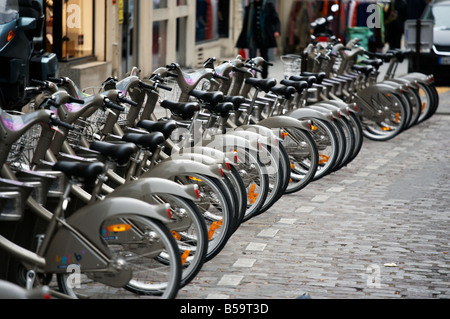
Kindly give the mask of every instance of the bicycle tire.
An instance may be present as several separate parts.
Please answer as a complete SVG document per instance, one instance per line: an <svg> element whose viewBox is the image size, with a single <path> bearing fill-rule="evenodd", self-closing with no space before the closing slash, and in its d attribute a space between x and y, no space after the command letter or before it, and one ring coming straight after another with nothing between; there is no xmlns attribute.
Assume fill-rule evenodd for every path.
<svg viewBox="0 0 450 319"><path fill-rule="evenodd" d="M205 262L209 261L221 251L234 231L234 211L228 193L223 184L215 178L196 174L190 174L187 176L178 175L175 180L184 184L197 184L199 188L200 200L196 204L205 220L208 233L208 250L205 258Z"/></svg>
<svg viewBox="0 0 450 319"><path fill-rule="evenodd" d="M336 162L338 157L339 149L338 139L335 132L332 127L330 123L323 121L319 119L312 119L313 125L316 129L311 132L311 134L317 146L319 154L319 161L316 173L313 179L315 181L320 179L330 173Z"/></svg>
<svg viewBox="0 0 450 319"><path fill-rule="evenodd" d="M403 131L405 123L406 108L403 101L397 94L392 92L389 96L383 95L384 99L381 103L385 103L383 114L387 114L381 119L379 116L376 121L372 120L366 120L365 116L360 114L359 117L363 127L363 133L366 138L376 141L386 141L392 139ZM379 105L373 105L376 109ZM376 101L373 97L372 101Z"/></svg>
<svg viewBox="0 0 450 319"><path fill-rule="evenodd" d="M208 247L208 234L205 221L197 206L193 201L169 194L157 194L152 197L157 197L155 201L156 204L166 203L170 204L171 214L171 221L166 224L174 237L178 246L180 252L182 267L182 273L180 283L180 288L186 286L198 273L201 269L205 261ZM163 262L167 262L167 257L163 254L157 257Z"/></svg>
<svg viewBox="0 0 450 319"><path fill-rule="evenodd" d="M289 194L295 193L306 187L315 178L319 162L319 154L316 143L311 135L307 132L298 128L297 127L283 128L288 134L283 143L284 146L289 157L289 162L291 173L289 183L284 193ZM300 153L294 153L293 148L298 148ZM295 145L287 145L291 143L295 143ZM297 155L298 160L295 159Z"/></svg>
<svg viewBox="0 0 450 319"><path fill-rule="evenodd" d="M125 215L121 218L116 217L112 220L105 220L99 234L110 248L112 258L116 258L116 261L125 260L133 271L133 277L127 285L123 288L131 292L130 298L143 296L164 299L174 299L178 293L182 270L179 250L174 238L167 227L161 221L134 215ZM76 285L69 283L71 274L57 274L57 282L61 292L73 298L100 298L113 299L120 288L110 287L95 281L95 274L82 274L80 280ZM103 232L110 225L120 221L132 226L133 235L130 241L122 240L122 235L116 234L109 236L110 234ZM170 263L162 263L155 258L164 250L170 255Z"/></svg>

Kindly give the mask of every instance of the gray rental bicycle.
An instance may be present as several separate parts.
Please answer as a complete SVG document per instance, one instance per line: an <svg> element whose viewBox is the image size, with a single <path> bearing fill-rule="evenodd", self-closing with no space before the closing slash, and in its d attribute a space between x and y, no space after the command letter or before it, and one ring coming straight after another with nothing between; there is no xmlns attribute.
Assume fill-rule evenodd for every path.
<svg viewBox="0 0 450 319"><path fill-rule="evenodd" d="M70 179L53 213L48 210L29 195L34 190L31 185L19 181L9 165L5 165L11 145L26 131L35 124L69 126L55 117L52 111L42 110L19 116L13 116L1 110L1 125L3 133L1 152L2 176L10 180L2 182L2 194L9 194L8 200L2 208L1 214L3 231L7 236L0 236L0 248L8 257L4 260L18 260L21 266L27 270L26 284L29 289L52 275L74 278L68 271L74 268L77 273L72 275L81 277L73 287L99 285L103 287L106 297L110 297L119 288L123 288L132 282L138 283L143 280L142 274L154 279L155 287L157 282L161 283L155 296L166 298L175 297L179 287L181 268L178 248L172 236L162 222L169 220L167 205L154 206L132 198L113 198L96 201L77 210L65 219L65 212L69 205L69 196L72 185L80 182L87 183L95 183L98 176L104 173L104 166L100 163L58 162L52 169L63 172ZM35 214L46 223L46 230L42 240L34 249L29 246L23 247L15 243L23 241L21 237L8 234L8 223L15 223L30 214ZM158 254L163 250L171 254L170 262L156 269L154 264L144 262L148 258ZM58 297L66 297L62 293L52 290L51 294ZM27 210L22 204L26 202ZM69 282L65 281L66 285L70 286ZM85 289L83 295L89 292Z"/></svg>
<svg viewBox="0 0 450 319"><path fill-rule="evenodd" d="M207 245L199 244L198 250L188 249L194 255L202 256L203 247L207 246L205 261L213 258L225 245L234 228L234 224L232 203L229 197L227 188L221 183L224 176L222 166L214 162L209 162L207 155L202 160L194 161L192 157L182 156L164 156L154 140L150 140L153 149L159 149L153 158L153 162L139 178L131 183L145 184L148 177L169 179L175 182L190 185L197 184L199 197L196 201L196 205L205 219L209 240ZM66 104L61 107L61 116L71 123L78 123L85 128L88 124L96 134L97 140L102 141L123 139L126 133L117 125L118 113L103 114L102 110L100 116L94 116L96 110L104 101L99 96L113 92L126 92L134 86L140 86L148 90L148 86L142 85L137 77L130 77L118 83L120 90L107 90L100 94L87 98L92 101L85 104L86 111L77 107L77 111L71 112ZM86 150L95 139L87 140L86 136L81 136L81 153L71 149L69 141L60 136L55 138L51 147L52 151L57 153L62 149L70 154L82 154L86 157ZM188 283L201 268L201 262L194 263L198 266L194 267L192 262L185 265L190 265L191 271L185 273L183 285ZM126 180L109 169L108 176L117 185L122 185ZM67 79L62 79L69 92L79 92L73 82ZM117 195L117 191L127 193L128 182L123 187L114 190ZM198 241L205 236L199 234ZM123 112L123 108L115 108ZM83 118L81 122L79 121L81 114ZM112 132L117 136L111 136ZM167 130L165 134L170 134ZM162 161L158 160L162 157Z"/></svg>
<svg viewBox="0 0 450 319"><path fill-rule="evenodd" d="M89 159L100 160L106 164L110 185L102 184L102 194L108 197L131 197L143 200L151 204L160 204L167 203L171 204L171 220L166 224L174 235L180 248L183 267L181 286L186 285L197 274L204 262L207 250L207 233L206 226L195 202L200 195L196 186L184 187L175 182L160 178L143 178L135 181L130 175L126 179L114 173L116 167L122 167L125 163L112 156L116 153L114 145L99 145L100 151L92 150L92 143L89 149L83 148L84 153L76 152L67 142L65 138L52 138L55 132L47 129L42 133L44 137L39 142L32 160L33 166L38 166L43 159L53 162L58 161L51 149L63 149L68 152L64 154L59 158L74 158L77 154ZM70 112L71 105L63 105L60 110L67 120L72 123L76 122L83 110L94 109L98 107L94 99L93 101L79 106L79 112ZM161 140L160 136L154 135L134 141L141 146L154 151ZM74 192L83 203L89 203L91 196L76 186ZM136 146L132 163L139 161L138 147ZM65 95L65 91L59 91L52 96ZM70 136L70 131L67 132L63 137Z"/></svg>

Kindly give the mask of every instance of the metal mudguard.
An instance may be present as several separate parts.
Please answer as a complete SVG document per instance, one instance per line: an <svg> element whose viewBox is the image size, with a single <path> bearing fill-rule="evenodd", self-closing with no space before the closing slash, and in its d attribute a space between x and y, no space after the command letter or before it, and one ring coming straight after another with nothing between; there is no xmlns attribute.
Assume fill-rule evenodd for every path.
<svg viewBox="0 0 450 319"><path fill-rule="evenodd" d="M306 107L302 108L296 109L285 114L285 116L287 116L291 117L295 119L310 119L315 118L320 119L326 121L331 121L331 119L328 115L313 109Z"/></svg>
<svg viewBox="0 0 450 319"><path fill-rule="evenodd" d="M318 105L326 107L334 107L340 110L341 111L341 115L346 116L344 117L349 118L349 112L354 113L358 113L355 109L353 104L348 104L342 101L336 100L330 100L328 101L324 101L320 103L316 104Z"/></svg>
<svg viewBox="0 0 450 319"><path fill-rule="evenodd" d="M336 109L332 109L332 110L324 106L324 105L315 104L308 107L311 108L323 113L326 114L328 113L332 118L337 119L339 118L339 111Z"/></svg>
<svg viewBox="0 0 450 319"><path fill-rule="evenodd" d="M405 78L411 80L415 80L420 81L425 83L429 83L428 82L430 76L422 73L417 72L413 72L399 77L401 78Z"/></svg>
<svg viewBox="0 0 450 319"><path fill-rule="evenodd" d="M173 180L177 176L183 176L187 175L196 174L203 175L215 178L222 179L223 177L220 171L219 165L207 165L202 163L187 159L181 159L173 158L169 157L142 175L141 178L153 177L157 177L162 178Z"/></svg>
<svg viewBox="0 0 450 319"><path fill-rule="evenodd" d="M194 185L182 185L166 179L160 178L141 178L126 183L115 188L113 192L107 195L107 198L118 197L127 197L147 201L145 200L154 194L170 194L194 201L198 200Z"/></svg>
<svg viewBox="0 0 450 319"><path fill-rule="evenodd" d="M103 224L106 220L135 215L145 218L151 218L166 222L170 220L167 213L168 205L151 205L137 199L120 197L106 199L80 209L66 220L67 224L74 228L85 240L65 227L61 227L57 232L51 242L45 256L46 262L45 271L52 273L65 273L68 265L81 265L83 271L104 269L109 266L110 252L106 245L102 235L102 228Z"/></svg>
<svg viewBox="0 0 450 319"><path fill-rule="evenodd" d="M281 132L279 128L271 128L257 124L251 124L249 125L243 125L235 128L231 128L226 132L230 134L234 134L237 132L242 132L242 131L246 132L248 131L256 133L261 135L266 138L268 142L270 142L277 146L280 139L280 136Z"/></svg>
<svg viewBox="0 0 450 319"><path fill-rule="evenodd" d="M230 152L237 149L241 148L242 149L246 149L252 152L258 152L259 148L259 140L254 138L248 139L237 135L229 134L222 134L220 135L215 135L212 140L204 140L203 143L204 146L220 150L224 152Z"/></svg>
<svg viewBox="0 0 450 319"><path fill-rule="evenodd" d="M289 115L290 114L286 114L282 116L274 116L264 120L261 121L257 124L270 128L285 128L294 127L302 130L311 131L311 128L309 124L309 121L298 119Z"/></svg>

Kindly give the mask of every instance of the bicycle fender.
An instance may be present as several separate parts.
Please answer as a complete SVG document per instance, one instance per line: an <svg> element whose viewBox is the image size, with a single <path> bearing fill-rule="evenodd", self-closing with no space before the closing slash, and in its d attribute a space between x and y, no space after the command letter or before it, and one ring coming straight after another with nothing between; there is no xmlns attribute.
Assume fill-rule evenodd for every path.
<svg viewBox="0 0 450 319"><path fill-rule="evenodd" d="M214 165L207 165L203 163L187 159L180 159L169 157L142 175L141 178L153 177L157 177L165 179L173 180L177 176L183 176L193 174L198 174L220 179L224 178L220 172L221 166L216 164Z"/></svg>
<svg viewBox="0 0 450 319"><path fill-rule="evenodd" d="M280 140L280 135L281 133L278 128L273 129L257 124L250 124L248 125L243 125L236 128L231 129L229 132L235 131L239 131L241 129L246 131L248 130L253 131L266 137L273 141L274 141L275 145L277 145L279 140Z"/></svg>
<svg viewBox="0 0 450 319"><path fill-rule="evenodd" d="M420 81L425 83L429 84L429 82L430 76L422 73L417 72L413 72L401 76L398 78L403 78Z"/></svg>
<svg viewBox="0 0 450 319"><path fill-rule="evenodd" d="M274 116L259 122L258 124L266 127L273 128L279 128L294 127L302 130L311 131L311 128L308 121L304 121L300 119L297 119L288 115L289 116L283 115L279 115L281 116Z"/></svg>
<svg viewBox="0 0 450 319"><path fill-rule="evenodd" d="M222 169L227 171L229 170L228 166L234 164L234 152L223 153L219 150L199 145L191 148L184 148L179 152L171 154L172 159L186 159L194 161L203 163L207 165L213 165L218 164L222 165Z"/></svg>
<svg viewBox="0 0 450 319"><path fill-rule="evenodd" d="M257 140L260 143L271 146L271 145L275 145L273 141L275 141L274 140L268 137L257 132L252 131L248 130L235 130L227 132L227 134L237 136L239 136L245 139Z"/></svg>
<svg viewBox="0 0 450 319"><path fill-rule="evenodd" d="M353 108L351 108L351 104L348 104L342 101L332 100L328 100L330 101L325 101L317 104L320 106L328 107L331 108L336 108L339 110L340 110L342 116L349 118L350 112L355 113L357 113L355 109Z"/></svg>
<svg viewBox="0 0 450 319"><path fill-rule="evenodd" d="M332 109L330 109L326 107L322 104L323 105L315 104L313 105L311 105L310 108L317 110L320 112L324 112L326 114L328 111L332 118L336 119L340 117L340 113L336 108Z"/></svg>
<svg viewBox="0 0 450 319"><path fill-rule="evenodd" d="M315 118L330 122L331 118L327 115L326 115L322 112L312 109L308 107L304 107L306 108L302 108L296 109L285 114L285 116L291 117L295 119L308 119Z"/></svg>
<svg viewBox="0 0 450 319"><path fill-rule="evenodd" d="M105 244L105 241L102 235L104 233L102 229L105 220L135 215L145 218L155 218L162 221L169 221L167 210L169 205L151 205L140 200L122 197L116 197L99 201L91 205L87 205L82 208L69 217L66 222L83 236L85 241L65 227L60 227L51 242L45 256L46 262L45 270L54 273L66 273L68 266L73 265L82 264L83 271L103 269L109 267L108 262L111 258L110 251ZM127 284L128 271L124 270L122 274L116 277L114 282L118 282L118 286Z"/></svg>
<svg viewBox="0 0 450 319"><path fill-rule="evenodd" d="M239 148L244 148L250 151L254 152L258 152L259 148L259 140L255 138L249 139L249 140L241 136L229 134L222 134L220 135L215 135L213 140L204 140L204 146L212 148L221 150L224 152L231 152Z"/></svg>
<svg viewBox="0 0 450 319"><path fill-rule="evenodd" d="M107 195L107 198L114 197L128 197L146 201L145 199L154 194L170 194L190 200L194 201L198 200L195 187L194 185L182 185L166 179L158 178L141 178L126 183L115 188L113 192Z"/></svg>
<svg viewBox="0 0 450 319"><path fill-rule="evenodd" d="M348 111L348 105L343 106L341 105L337 105L333 103L329 103L327 100L326 102L324 102L316 104L316 106L322 107L327 109L333 112L333 117L335 113L334 112L336 112L336 116L338 116L344 117L348 119L349 116Z"/></svg>

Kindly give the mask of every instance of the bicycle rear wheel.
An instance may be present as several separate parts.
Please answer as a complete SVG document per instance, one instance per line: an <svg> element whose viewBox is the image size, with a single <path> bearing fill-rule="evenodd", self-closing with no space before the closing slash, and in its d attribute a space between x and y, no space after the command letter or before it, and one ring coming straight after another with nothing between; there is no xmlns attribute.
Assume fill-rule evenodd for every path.
<svg viewBox="0 0 450 319"><path fill-rule="evenodd" d="M208 235L205 221L198 208L193 201L169 194L158 194L152 196L155 204L161 204L166 203L170 204L171 216L171 221L165 224L170 230L177 243L180 253L182 268L182 274L180 284L180 289L188 284L198 273L201 269L205 261L208 247ZM170 259L169 255L163 252L158 258L163 262L167 263Z"/></svg>
<svg viewBox="0 0 450 319"><path fill-rule="evenodd" d="M319 163L319 153L315 142L309 133L298 128L293 127L285 128L283 129L288 133L283 143L283 145L289 158L291 171L289 183L285 191L285 194L291 194L299 191L308 185L313 180L316 175Z"/></svg>
<svg viewBox="0 0 450 319"><path fill-rule="evenodd" d="M108 269L112 276L116 275L114 269L131 269L132 273L131 279L124 288L132 293L123 298L133 298L145 296L149 298L171 299L176 297L179 287L182 273L180 255L177 243L167 227L162 222L152 219L134 215L129 215L105 220L99 232L99 236L103 238L110 251L112 269ZM57 275L57 282L61 292L74 298L87 299L115 299L118 293L124 293L121 288L109 286L101 283L95 277L99 275L104 276L104 272L96 273L97 272L84 273L81 265L81 272L77 278L71 273ZM162 263L158 257L163 253L167 254L166 262Z"/></svg>
<svg viewBox="0 0 450 319"><path fill-rule="evenodd" d="M400 97L394 93L389 94L379 94L370 99L372 101L371 110L366 109L364 114L359 114L359 118L362 124L364 136L375 141L386 141L393 138L402 132L405 126L406 116L406 107Z"/></svg>
<svg viewBox="0 0 450 319"><path fill-rule="evenodd" d="M208 247L205 261L209 261L221 251L234 231L236 222L235 220L234 209L227 191L221 182L214 178L197 174L190 174L187 176L178 175L175 180L183 184L196 184L198 187L200 198L196 204L205 221L208 232Z"/></svg>

